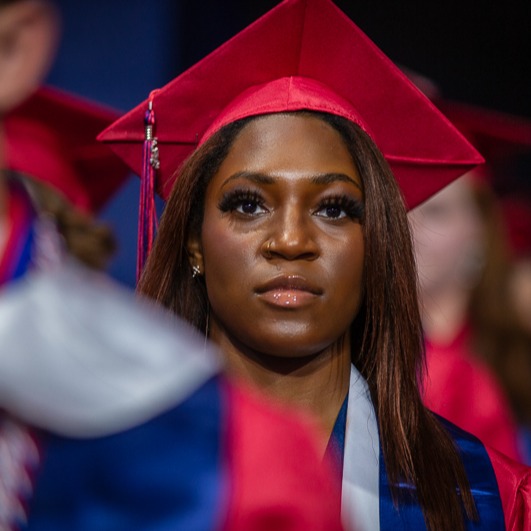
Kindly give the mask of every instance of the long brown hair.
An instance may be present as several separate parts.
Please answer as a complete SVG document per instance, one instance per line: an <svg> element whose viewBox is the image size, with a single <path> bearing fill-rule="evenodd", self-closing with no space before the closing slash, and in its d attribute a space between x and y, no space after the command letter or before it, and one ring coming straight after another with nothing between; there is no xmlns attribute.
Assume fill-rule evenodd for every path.
<svg viewBox="0 0 531 531"><path fill-rule="evenodd" d="M365 292L360 311L352 326L352 360L367 381L377 414L382 449L391 485L406 480L415 486L428 528L432 530L464 530L463 506L469 518L476 518L476 511L465 471L453 442L445 430L421 402L417 380L423 361L422 332L417 297L416 274L411 240L405 208L399 188L385 159L368 136L358 127L345 119L323 113L301 111L318 117L336 129L345 141L362 179L365 197L365 216L363 223L365 246ZM204 283L193 280L186 249L188 235L200 231L206 187L226 156L237 135L253 117L230 124L215 134L187 160L179 173L161 221L159 234L139 285L139 290L187 320L201 331L205 329L208 302ZM392 490L395 503L399 505L399 493L397 488Z"/></svg>

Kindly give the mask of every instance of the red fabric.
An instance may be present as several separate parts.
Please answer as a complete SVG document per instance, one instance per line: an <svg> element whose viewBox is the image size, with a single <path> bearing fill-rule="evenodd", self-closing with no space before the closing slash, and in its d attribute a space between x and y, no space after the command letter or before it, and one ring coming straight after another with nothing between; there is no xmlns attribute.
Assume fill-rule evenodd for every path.
<svg viewBox="0 0 531 531"><path fill-rule="evenodd" d="M289 83L278 83L283 79L313 80L313 84L306 86L305 108L319 110L329 105L331 112L345 116L353 113L370 133L379 148L388 160L401 187L408 206L413 207L482 161L480 155L436 108L345 14L329 0L285 0L216 50L155 93L151 98L157 117L154 133L159 143L161 168L158 172L158 192L166 199L171 190L176 170L198 145L199 140L216 129L213 124L228 123L224 117L239 115L234 105L245 91L258 87L267 88L251 101L245 98L240 102L254 115L286 110L286 102L291 96ZM137 174L141 176L144 133L143 117L148 104L147 99L99 135ZM316 90L316 82L327 90Z"/></svg>
<svg viewBox="0 0 531 531"><path fill-rule="evenodd" d="M46 124L22 118L8 121L6 141L8 159L7 163L9 168L47 184L59 192L80 209L86 211L90 211L90 201L88 192L84 188L76 174L73 164L69 161L69 157L62 154L61 139L49 129Z"/></svg>
<svg viewBox="0 0 531 531"><path fill-rule="evenodd" d="M43 87L16 109L9 113L5 118L6 164L9 169L26 174L55 188L79 209L92 212L97 212L115 192L129 174L129 170L125 164L114 156L111 150L96 141L97 134L119 116L117 112L95 103L49 87Z"/></svg>
<svg viewBox="0 0 531 531"><path fill-rule="evenodd" d="M423 396L424 402L431 410L479 438L483 442L515 460L521 460L518 449L518 430L507 399L494 376L487 367L475 358L469 347L469 332L465 327L449 344L436 344L426 340L427 375L424 385Z"/></svg>
<svg viewBox="0 0 531 531"><path fill-rule="evenodd" d="M246 90L228 105L216 118L208 128L199 142L199 146L214 133L224 126L240 119L261 114L280 112L287 112L308 109L325 112L341 116L357 124L372 137L373 136L368 125L364 123L362 118L349 102L340 97L321 83L312 79L298 76L292 76L278 79Z"/></svg>
<svg viewBox="0 0 531 531"><path fill-rule="evenodd" d="M305 420L274 406L269 406L254 396L254 391L228 386L230 409L228 447L229 476L232 482L229 488L228 512L223 529L234 531L301 531L322 530L333 531L342 529L340 521L340 494L326 465L316 466L323 461L317 450L315 427Z"/></svg>
<svg viewBox="0 0 531 531"><path fill-rule="evenodd" d="M502 454L494 450L487 447L487 452L489 455L497 480L504 512L506 531L526 531L531 529L531 468L525 465L513 461Z"/></svg>

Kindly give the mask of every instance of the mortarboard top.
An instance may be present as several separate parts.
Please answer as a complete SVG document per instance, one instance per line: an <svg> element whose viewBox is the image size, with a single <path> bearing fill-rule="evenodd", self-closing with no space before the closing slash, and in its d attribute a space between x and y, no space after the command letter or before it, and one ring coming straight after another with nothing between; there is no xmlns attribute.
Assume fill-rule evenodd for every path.
<svg viewBox="0 0 531 531"><path fill-rule="evenodd" d="M168 198L178 168L200 143L226 123L248 116L303 109L326 111L351 119L365 129L388 160L400 185L409 207L413 207L471 168L482 162L481 156L434 106L346 15L329 0L285 0L227 42L144 101L99 135L139 176L143 174L144 117L150 101L155 117L153 134L158 143L160 166L156 173L156 189L163 198Z"/></svg>
<svg viewBox="0 0 531 531"><path fill-rule="evenodd" d="M97 134L104 128L118 118L119 114L109 108L50 87L42 87L23 103L5 117L6 164L8 169L23 173L56 189L78 208L87 212L97 212L116 191L130 173L129 169L121 160L117 159L109 148L96 141Z"/></svg>

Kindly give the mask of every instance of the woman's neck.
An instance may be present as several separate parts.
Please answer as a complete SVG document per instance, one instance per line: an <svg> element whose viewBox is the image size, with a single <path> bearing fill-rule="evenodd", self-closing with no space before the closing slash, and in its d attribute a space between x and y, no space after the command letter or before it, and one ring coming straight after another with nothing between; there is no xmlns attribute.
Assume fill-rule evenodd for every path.
<svg viewBox="0 0 531 531"><path fill-rule="evenodd" d="M303 410L314 416L327 436L331 434L336 418L349 389L351 357L349 341L343 341L341 346L334 345L315 355L301 358L289 358L266 355L254 352L250 355L241 351L228 338L224 337L219 340L213 338L221 348L226 361L226 370L228 374L243 380L282 402Z"/></svg>

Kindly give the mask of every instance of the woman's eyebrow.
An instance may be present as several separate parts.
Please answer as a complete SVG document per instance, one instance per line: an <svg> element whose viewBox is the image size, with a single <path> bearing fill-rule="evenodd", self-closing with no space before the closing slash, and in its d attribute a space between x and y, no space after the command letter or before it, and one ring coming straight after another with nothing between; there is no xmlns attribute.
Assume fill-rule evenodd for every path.
<svg viewBox="0 0 531 531"><path fill-rule="evenodd" d="M275 177L265 174L257 172L240 171L233 174L226 179L222 185L222 188L232 181L238 179L244 179L252 182L257 184L270 185L275 183L277 179Z"/></svg>
<svg viewBox="0 0 531 531"><path fill-rule="evenodd" d="M257 172L241 171L233 174L226 179L222 186L223 187L232 181L238 179L244 179L257 184L268 185L274 184L278 179L277 177ZM333 183L339 181L355 185L361 192L361 187L359 183L351 177L342 173L326 173L313 176L310 179L310 183L318 185L324 185Z"/></svg>
<svg viewBox="0 0 531 531"><path fill-rule="evenodd" d="M351 177L346 174L342 173L327 173L323 174L317 175L311 178L311 182L318 185L329 184L337 181L344 182L355 185L359 189L361 190L361 187L359 183Z"/></svg>

